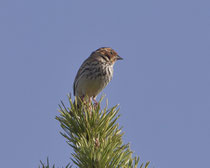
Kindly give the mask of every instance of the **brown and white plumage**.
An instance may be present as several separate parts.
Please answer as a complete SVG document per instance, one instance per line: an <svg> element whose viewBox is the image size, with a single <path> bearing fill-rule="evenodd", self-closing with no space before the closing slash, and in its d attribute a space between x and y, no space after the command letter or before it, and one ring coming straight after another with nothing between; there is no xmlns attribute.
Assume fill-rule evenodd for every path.
<svg viewBox="0 0 210 168"><path fill-rule="evenodd" d="M82 100L86 95L89 99L93 98L95 100L96 96L102 91L111 80L113 76L113 69L114 63L118 60L122 60L122 58L111 48L106 47L102 47L93 52L92 53L83 63L78 71L74 81L73 89L74 91L74 95Z"/></svg>

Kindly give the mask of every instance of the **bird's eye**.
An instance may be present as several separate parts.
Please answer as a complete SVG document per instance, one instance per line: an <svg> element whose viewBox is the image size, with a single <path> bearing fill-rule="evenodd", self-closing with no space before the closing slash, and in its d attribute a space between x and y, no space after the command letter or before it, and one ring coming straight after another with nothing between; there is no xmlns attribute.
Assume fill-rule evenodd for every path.
<svg viewBox="0 0 210 168"><path fill-rule="evenodd" d="M113 53L114 52L110 51L110 54L113 55Z"/></svg>

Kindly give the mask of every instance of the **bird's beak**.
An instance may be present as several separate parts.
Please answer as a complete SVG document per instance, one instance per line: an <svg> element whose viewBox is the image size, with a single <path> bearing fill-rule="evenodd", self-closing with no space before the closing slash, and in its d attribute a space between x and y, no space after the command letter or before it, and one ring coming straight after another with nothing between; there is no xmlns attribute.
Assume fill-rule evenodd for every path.
<svg viewBox="0 0 210 168"><path fill-rule="evenodd" d="M117 56L117 60L123 60L123 58L118 55Z"/></svg>

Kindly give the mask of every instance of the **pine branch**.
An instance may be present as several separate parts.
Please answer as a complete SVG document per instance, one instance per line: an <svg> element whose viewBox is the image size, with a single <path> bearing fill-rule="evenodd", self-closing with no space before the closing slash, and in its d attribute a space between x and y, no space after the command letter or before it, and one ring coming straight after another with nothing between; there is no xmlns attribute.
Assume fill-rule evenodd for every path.
<svg viewBox="0 0 210 168"><path fill-rule="evenodd" d="M47 165L46 165L41 161L40 160L41 166L41 167L39 165L39 168L46 168L50 168L49 159L47 157ZM66 166L64 167L67 168L72 168L72 165L71 167L70 163ZM55 168L55 164L51 167L54 168Z"/></svg>
<svg viewBox="0 0 210 168"><path fill-rule="evenodd" d="M111 108L112 109L107 109L107 105L104 109L101 109L101 99L97 105L92 104L88 103L82 103L78 108L77 99L74 104L69 96L70 108L66 108L66 107L62 101L60 106L60 116L55 117L59 121L64 133L60 133L67 139L67 143L72 147L74 151L72 159L73 163L80 168L137 168L139 161L139 157L132 158L132 153L133 153L130 149L129 144L123 144L122 139L123 134L121 129L117 121L120 116L118 114L119 110L117 105ZM144 167L147 168L149 163L148 161ZM143 168L143 164L141 164L140 168Z"/></svg>

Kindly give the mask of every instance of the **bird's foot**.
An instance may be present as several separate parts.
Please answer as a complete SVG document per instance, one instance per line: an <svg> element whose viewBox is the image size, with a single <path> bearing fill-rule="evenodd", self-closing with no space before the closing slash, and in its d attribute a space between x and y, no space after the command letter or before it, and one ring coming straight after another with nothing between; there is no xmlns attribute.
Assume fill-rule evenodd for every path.
<svg viewBox="0 0 210 168"><path fill-rule="evenodd" d="M96 98L93 98L95 108L96 107L98 106L98 101L97 103Z"/></svg>

